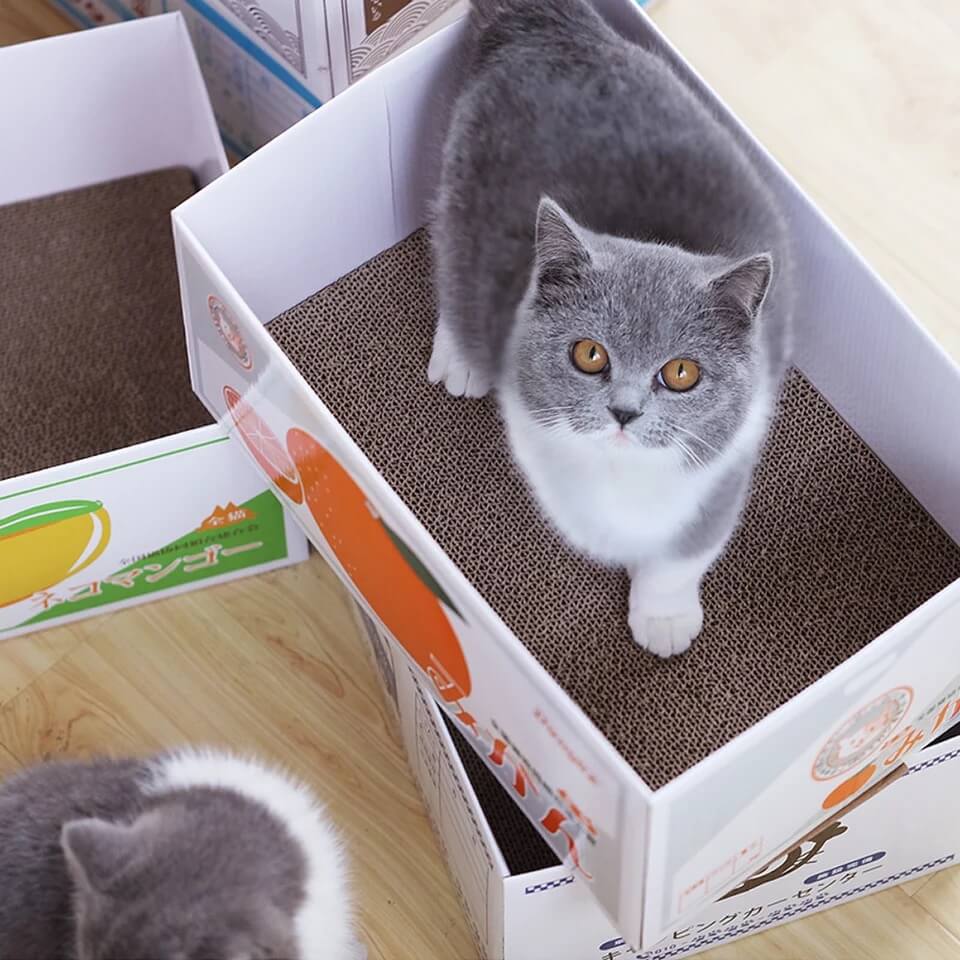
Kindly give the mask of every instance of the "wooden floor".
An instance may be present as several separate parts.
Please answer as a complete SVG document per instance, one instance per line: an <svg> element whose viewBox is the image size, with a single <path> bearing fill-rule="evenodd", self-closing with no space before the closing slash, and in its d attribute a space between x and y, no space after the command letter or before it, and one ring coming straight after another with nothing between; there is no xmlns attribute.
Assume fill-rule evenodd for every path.
<svg viewBox="0 0 960 960"><path fill-rule="evenodd" d="M107 751L139 753L189 740L248 747L288 765L316 787L349 837L364 934L373 960L477 960L473 944L351 620L343 593L318 558L298 568L208 590L0 645L0 775L39 758ZM960 196L960 1L918 0L908 3L844 0L818 4L781 0L664 0L655 9L655 19L884 276L955 358L960 359L960 286L955 282ZM960 867L703 954L719 960L960 960ZM67 30L67 24L41 0L0 0L0 45Z"/></svg>

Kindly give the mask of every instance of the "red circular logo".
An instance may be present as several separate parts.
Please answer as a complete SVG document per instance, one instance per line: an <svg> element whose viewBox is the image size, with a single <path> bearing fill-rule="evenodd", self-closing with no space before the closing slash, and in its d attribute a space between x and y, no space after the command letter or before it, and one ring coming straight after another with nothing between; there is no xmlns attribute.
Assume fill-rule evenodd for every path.
<svg viewBox="0 0 960 960"><path fill-rule="evenodd" d="M253 366L253 359L241 334L237 323L228 307L216 296L210 295L208 299L208 306L213 324L228 347L242 367L246 370L251 370Z"/></svg>
<svg viewBox="0 0 960 960"><path fill-rule="evenodd" d="M812 769L813 779L820 781L827 781L862 766L881 748L903 719L913 701L913 692L910 687L901 686L884 693L860 709L843 723L831 736L818 754Z"/></svg>

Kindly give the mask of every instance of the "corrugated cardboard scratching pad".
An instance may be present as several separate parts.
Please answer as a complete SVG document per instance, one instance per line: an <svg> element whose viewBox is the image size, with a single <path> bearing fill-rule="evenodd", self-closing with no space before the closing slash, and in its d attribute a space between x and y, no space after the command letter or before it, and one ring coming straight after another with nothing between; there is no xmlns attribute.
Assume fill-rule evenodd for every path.
<svg viewBox="0 0 960 960"><path fill-rule="evenodd" d="M741 529L704 587L705 629L688 655L661 662L633 644L626 622L628 582L624 573L598 568L565 548L539 515L509 457L493 400L458 401L425 381L435 315L427 239L421 231L272 321L269 331L363 451L500 616L652 788L658 788L767 715L960 576L960 550L803 377L793 373L785 387L781 407Z"/></svg>
<svg viewBox="0 0 960 960"><path fill-rule="evenodd" d="M170 169L127 178L0 208L0 479L16 476L211 423L190 385L169 211L196 191L192 175L187 169Z"/></svg>

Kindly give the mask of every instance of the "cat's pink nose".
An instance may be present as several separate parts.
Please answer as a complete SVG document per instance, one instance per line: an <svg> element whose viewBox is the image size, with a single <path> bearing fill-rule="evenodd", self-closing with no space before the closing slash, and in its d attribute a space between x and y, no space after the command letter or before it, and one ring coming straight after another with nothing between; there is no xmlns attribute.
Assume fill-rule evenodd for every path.
<svg viewBox="0 0 960 960"><path fill-rule="evenodd" d="M607 407L611 415L622 427L626 427L631 422L636 419L641 415L641 411L637 410L633 410L615 407Z"/></svg>

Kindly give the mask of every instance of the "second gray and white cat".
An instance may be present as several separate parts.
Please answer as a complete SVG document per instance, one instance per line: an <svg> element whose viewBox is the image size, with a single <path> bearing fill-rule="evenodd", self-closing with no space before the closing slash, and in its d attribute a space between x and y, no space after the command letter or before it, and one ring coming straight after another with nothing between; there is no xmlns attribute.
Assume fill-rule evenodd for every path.
<svg viewBox="0 0 960 960"><path fill-rule="evenodd" d="M456 395L478 397L495 388L514 457L548 518L570 545L605 564L625 566L632 578L629 619L636 642L661 657L683 652L703 628L700 583L735 531L789 358L792 293L788 228L771 192L734 136L663 59L614 32L585 0L473 0L461 85L447 134L431 232L440 313L428 375Z"/></svg>
<svg viewBox="0 0 960 960"><path fill-rule="evenodd" d="M216 752L190 750L148 759L47 763L16 775L0 786L0 955L6 960L362 960L367 954L354 940L343 847L315 799L304 786L261 764Z"/></svg>

